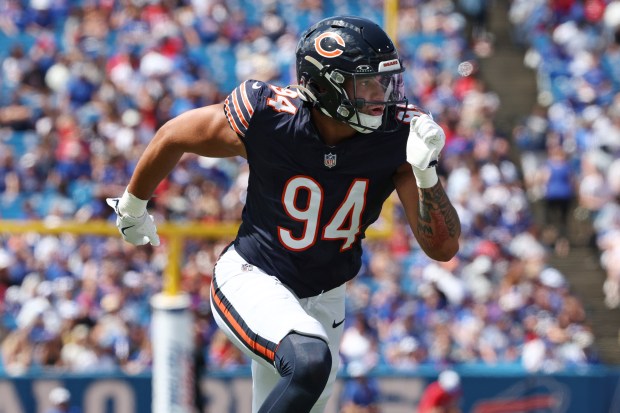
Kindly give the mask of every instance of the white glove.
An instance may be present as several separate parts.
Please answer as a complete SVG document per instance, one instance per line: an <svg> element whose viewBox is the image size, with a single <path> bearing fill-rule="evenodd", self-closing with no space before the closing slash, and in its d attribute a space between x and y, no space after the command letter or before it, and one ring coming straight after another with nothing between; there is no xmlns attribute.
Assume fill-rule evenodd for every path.
<svg viewBox="0 0 620 413"><path fill-rule="evenodd" d="M138 217L120 214L119 205L121 202L121 198L106 198L107 204L113 208L117 215L116 224L124 240L134 245L144 245L150 242L151 245L158 246L160 241L154 221L153 216L148 214L146 210Z"/></svg>
<svg viewBox="0 0 620 413"><path fill-rule="evenodd" d="M407 160L412 166L419 188L428 188L433 186L438 182L438 177L434 167L437 163L439 155L445 144L445 134L442 128L427 114L423 114L418 116L414 116L410 124L410 131L407 144Z"/></svg>

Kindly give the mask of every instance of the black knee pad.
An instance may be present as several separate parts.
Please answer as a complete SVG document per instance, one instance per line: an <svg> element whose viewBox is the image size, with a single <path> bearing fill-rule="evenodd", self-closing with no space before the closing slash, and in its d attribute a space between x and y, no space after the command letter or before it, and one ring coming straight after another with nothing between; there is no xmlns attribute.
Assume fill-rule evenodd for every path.
<svg viewBox="0 0 620 413"><path fill-rule="evenodd" d="M291 382L303 384L307 391L320 395L323 390L331 372L332 364L332 359L329 347L325 341L317 337L307 336L297 333L291 333L284 338L280 343L276 352L275 365L281 376L291 376Z"/></svg>

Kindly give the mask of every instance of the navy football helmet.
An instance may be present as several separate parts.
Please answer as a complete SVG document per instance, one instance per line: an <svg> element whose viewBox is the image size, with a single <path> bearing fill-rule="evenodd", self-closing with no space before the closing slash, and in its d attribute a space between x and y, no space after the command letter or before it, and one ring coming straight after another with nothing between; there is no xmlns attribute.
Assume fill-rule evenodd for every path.
<svg viewBox="0 0 620 413"><path fill-rule="evenodd" d="M306 101L310 102L325 114L333 118L348 124L359 132L368 133L388 124L388 116L394 118L397 104L407 106L402 77L404 68L393 43L381 27L368 19L350 16L338 16L321 20L303 33L296 48L296 59L298 88ZM371 81L376 89L379 84L381 98L369 100L360 97L366 95L359 90ZM383 108L382 114L371 115L360 112L365 105ZM352 95L345 90L345 82L352 91Z"/></svg>

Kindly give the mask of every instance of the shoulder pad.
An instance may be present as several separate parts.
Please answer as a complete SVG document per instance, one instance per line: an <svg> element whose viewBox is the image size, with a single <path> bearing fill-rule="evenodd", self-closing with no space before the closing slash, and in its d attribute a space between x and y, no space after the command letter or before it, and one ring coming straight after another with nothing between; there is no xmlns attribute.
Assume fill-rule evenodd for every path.
<svg viewBox="0 0 620 413"><path fill-rule="evenodd" d="M295 114L300 104L300 96L296 89L275 86L262 81L248 80L239 85L225 100L225 113L230 126L240 137L245 137L250 121L256 112L260 112L264 109L271 109L271 113L275 112L282 113Z"/></svg>

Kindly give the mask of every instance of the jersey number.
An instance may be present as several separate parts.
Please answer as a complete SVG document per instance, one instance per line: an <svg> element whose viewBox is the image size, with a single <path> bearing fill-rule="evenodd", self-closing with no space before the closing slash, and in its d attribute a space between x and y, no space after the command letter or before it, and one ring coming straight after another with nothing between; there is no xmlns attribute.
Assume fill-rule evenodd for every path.
<svg viewBox="0 0 620 413"><path fill-rule="evenodd" d="M298 93L293 90L270 85L271 89L276 93L275 98L267 98L267 105L271 107L278 112L284 112L289 113L294 115L297 111L297 107L291 102L289 98L293 98L293 99L298 97Z"/></svg>
<svg viewBox="0 0 620 413"><path fill-rule="evenodd" d="M303 176L295 176L286 183L283 193L282 202L287 214L293 219L304 223L304 228L301 236L295 237L290 229L278 226L278 235L281 243L287 248L294 251L303 251L315 244L319 233L319 225L324 196L323 189L318 182L309 177ZM361 216L364 210L368 185L368 179L355 179L351 185L344 199L327 224L322 230L321 239L326 240L344 240L339 251L344 251L350 248L360 231ZM305 191L307 195L307 204L301 208L297 206L297 197L301 191Z"/></svg>

